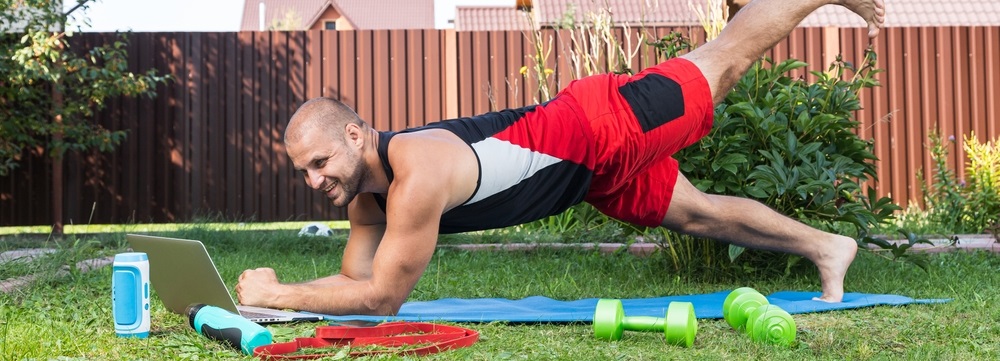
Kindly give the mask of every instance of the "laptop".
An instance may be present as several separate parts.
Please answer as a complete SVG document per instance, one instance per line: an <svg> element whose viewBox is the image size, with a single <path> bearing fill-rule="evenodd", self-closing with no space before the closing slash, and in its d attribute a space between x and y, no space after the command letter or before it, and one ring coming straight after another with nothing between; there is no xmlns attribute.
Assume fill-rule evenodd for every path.
<svg viewBox="0 0 1000 361"><path fill-rule="evenodd" d="M205 304L219 307L240 315L256 323L262 324L307 321L320 321L324 318L318 315L242 305L236 305L228 289L204 246L200 241L192 240L129 234L125 237L134 251L146 253L149 261L150 275L150 283L165 306L172 312L186 316L185 309L189 304Z"/></svg>

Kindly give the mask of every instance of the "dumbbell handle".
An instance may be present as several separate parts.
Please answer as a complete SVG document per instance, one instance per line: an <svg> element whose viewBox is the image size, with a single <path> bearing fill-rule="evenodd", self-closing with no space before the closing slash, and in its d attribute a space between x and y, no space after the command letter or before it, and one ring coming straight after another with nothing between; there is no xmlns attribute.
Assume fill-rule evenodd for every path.
<svg viewBox="0 0 1000 361"><path fill-rule="evenodd" d="M625 330L638 331L663 331L665 327L665 323L666 319L664 318L649 316L628 316L623 318L623 326Z"/></svg>

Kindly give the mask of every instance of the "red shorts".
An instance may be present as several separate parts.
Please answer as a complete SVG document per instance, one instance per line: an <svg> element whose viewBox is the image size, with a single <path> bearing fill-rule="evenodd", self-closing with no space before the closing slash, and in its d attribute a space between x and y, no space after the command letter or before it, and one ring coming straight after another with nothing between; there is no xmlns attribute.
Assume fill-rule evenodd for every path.
<svg viewBox="0 0 1000 361"><path fill-rule="evenodd" d="M660 226L667 212L678 174L678 164L672 155L708 134L712 127L714 106L709 85L700 70L688 60L676 58L642 71L634 76L610 74L585 78L572 83L559 95L573 98L580 107L580 112L589 120L594 136L595 163L593 180L585 200L607 215L631 223L644 226Z"/></svg>

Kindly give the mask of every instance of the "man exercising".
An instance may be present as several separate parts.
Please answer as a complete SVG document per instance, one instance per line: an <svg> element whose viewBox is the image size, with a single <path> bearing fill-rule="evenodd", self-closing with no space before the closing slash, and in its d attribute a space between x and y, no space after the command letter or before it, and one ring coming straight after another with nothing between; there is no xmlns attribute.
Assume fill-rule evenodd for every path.
<svg viewBox="0 0 1000 361"><path fill-rule="evenodd" d="M375 131L350 108L333 99L319 98L306 102L293 114L284 136L287 153L309 186L326 194L335 206L347 206L351 229L339 274L297 284L281 284L271 268L248 270L241 275L236 290L241 304L312 311L327 314L396 314L431 260L439 234L506 227L556 214L579 202L586 201L609 216L639 225L654 226L752 248L786 252L806 257L817 265L822 283L822 301L841 302L844 276L858 249L852 238L822 232L781 215L753 200L700 193L679 171L672 154L704 137L711 129L714 108L750 66L812 12L824 4L841 4L867 20L870 38L876 36L884 20L883 0L755 0L738 13L718 38L682 56L631 75L598 75L575 81L545 104L435 123L395 133Z"/></svg>

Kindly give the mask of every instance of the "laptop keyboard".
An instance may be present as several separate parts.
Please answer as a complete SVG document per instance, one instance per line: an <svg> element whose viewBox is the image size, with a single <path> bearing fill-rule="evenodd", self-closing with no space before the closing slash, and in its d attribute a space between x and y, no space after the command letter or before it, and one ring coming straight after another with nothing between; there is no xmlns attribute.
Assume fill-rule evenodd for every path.
<svg viewBox="0 0 1000 361"><path fill-rule="evenodd" d="M268 319L278 317L275 315L271 314L254 312L250 311L240 311L240 315L246 318L253 319L259 319L266 318Z"/></svg>

